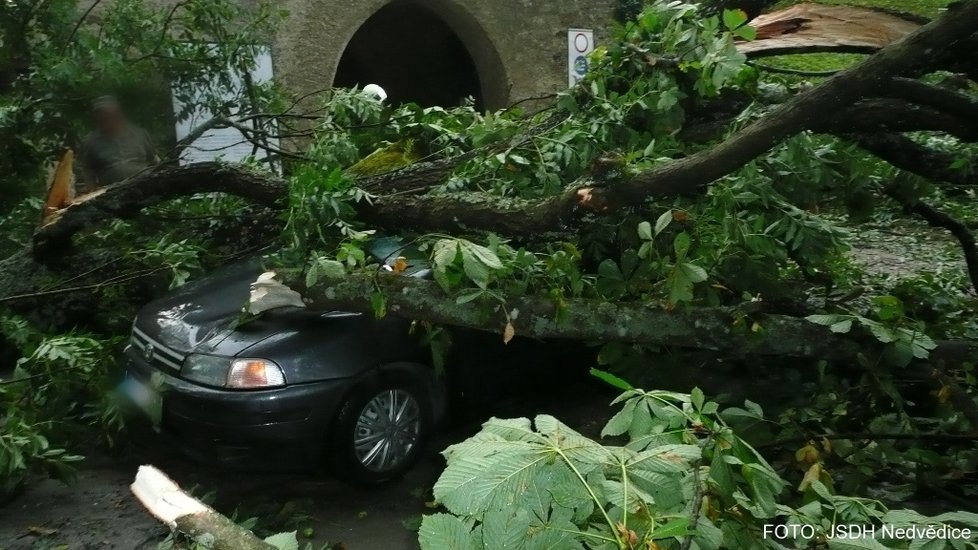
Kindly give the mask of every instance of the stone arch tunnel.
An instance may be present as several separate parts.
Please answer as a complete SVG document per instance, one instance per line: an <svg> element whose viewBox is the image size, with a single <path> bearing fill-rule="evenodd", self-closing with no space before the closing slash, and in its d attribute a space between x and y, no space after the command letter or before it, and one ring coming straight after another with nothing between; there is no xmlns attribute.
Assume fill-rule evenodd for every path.
<svg viewBox="0 0 978 550"><path fill-rule="evenodd" d="M411 101L424 105L456 106L464 97L472 96L480 108L497 109L523 99L551 94L567 86L567 29L584 27L594 29L598 41L607 36L613 23L613 10L617 0L286 0L283 4L290 14L274 44L277 77L296 92L310 92L327 87L378 84L386 89L394 102Z"/></svg>

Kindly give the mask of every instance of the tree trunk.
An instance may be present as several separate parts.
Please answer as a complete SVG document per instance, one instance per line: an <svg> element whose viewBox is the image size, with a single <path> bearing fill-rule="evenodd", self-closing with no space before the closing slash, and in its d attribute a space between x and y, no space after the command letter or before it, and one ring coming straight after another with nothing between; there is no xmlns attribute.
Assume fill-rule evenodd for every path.
<svg viewBox="0 0 978 550"><path fill-rule="evenodd" d="M172 529L189 536L211 550L278 550L277 547L264 541L186 493L162 472L152 466L140 466L134 481L130 488L149 513Z"/></svg>

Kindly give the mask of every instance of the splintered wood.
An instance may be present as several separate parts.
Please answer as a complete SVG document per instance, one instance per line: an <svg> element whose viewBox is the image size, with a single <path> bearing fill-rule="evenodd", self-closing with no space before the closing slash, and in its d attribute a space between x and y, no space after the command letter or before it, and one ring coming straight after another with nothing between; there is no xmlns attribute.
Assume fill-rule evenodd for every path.
<svg viewBox="0 0 978 550"><path fill-rule="evenodd" d="M41 225L47 225L57 211L67 206L74 197L73 180L73 167L74 155L72 150L68 149L55 169L41 217Z"/></svg>
<svg viewBox="0 0 978 550"><path fill-rule="evenodd" d="M758 57L798 53L810 53L824 51L859 53L872 53L897 41L919 28L920 24L908 18L876 9L805 3L762 15L751 21L750 25L757 29L757 38L752 41L737 42L737 49L750 57Z"/></svg>

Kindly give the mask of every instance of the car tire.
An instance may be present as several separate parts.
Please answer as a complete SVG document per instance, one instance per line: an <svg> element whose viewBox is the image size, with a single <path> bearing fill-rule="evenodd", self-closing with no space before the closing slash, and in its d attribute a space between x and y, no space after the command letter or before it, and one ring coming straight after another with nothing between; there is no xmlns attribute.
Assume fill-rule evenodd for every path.
<svg viewBox="0 0 978 550"><path fill-rule="evenodd" d="M357 485L370 486L398 479L414 466L422 455L434 423L431 398L423 383L397 379L380 381L359 387L352 392L339 411L332 436L331 449L335 466L342 479Z"/></svg>

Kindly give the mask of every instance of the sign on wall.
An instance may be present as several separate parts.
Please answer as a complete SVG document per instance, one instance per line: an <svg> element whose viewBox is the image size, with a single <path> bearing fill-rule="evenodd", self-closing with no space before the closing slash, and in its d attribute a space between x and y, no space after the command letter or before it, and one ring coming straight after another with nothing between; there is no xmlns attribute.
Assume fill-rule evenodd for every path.
<svg viewBox="0 0 978 550"><path fill-rule="evenodd" d="M234 128L214 128L204 132L181 151L179 160L181 165L185 165L220 160L227 162L240 162L252 156L258 160L268 157L267 151L255 148L240 131ZM214 117L210 111L201 105L192 110L190 116L176 123L176 137L178 141L182 140ZM273 76L271 50L267 47L258 49L255 66L250 75L253 83L258 86L272 80ZM240 77L234 77L233 82L233 90L229 90L225 95L227 99L232 101L241 95L245 85ZM185 104L174 93L173 98L174 113L181 113ZM269 145L278 149L278 139L268 139ZM241 124L253 127L253 122L244 122Z"/></svg>
<svg viewBox="0 0 978 550"><path fill-rule="evenodd" d="M594 35L593 30L587 29L569 29L568 34L568 60L569 86L573 87L586 75L589 67L589 61L588 57L594 50Z"/></svg>

